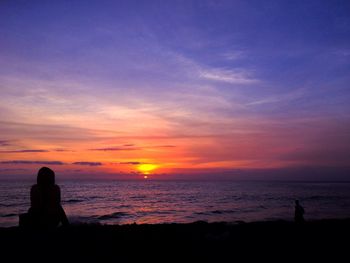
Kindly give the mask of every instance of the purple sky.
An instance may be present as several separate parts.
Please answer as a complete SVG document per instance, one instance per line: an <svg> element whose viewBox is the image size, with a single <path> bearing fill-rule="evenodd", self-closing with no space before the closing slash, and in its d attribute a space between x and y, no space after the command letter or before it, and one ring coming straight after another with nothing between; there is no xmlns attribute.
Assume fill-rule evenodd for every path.
<svg viewBox="0 0 350 263"><path fill-rule="evenodd" d="M92 177L129 178L146 174L159 178L242 178L335 179L350 180L350 1L1 1L0 9L0 178L24 177L35 172L42 165L50 165L67 177L78 178L88 174Z"/></svg>

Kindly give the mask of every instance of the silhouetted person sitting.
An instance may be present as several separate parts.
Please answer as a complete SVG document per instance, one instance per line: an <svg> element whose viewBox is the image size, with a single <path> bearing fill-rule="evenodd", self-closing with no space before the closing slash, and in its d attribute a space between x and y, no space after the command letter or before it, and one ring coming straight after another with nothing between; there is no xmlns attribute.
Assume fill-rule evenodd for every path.
<svg viewBox="0 0 350 263"><path fill-rule="evenodd" d="M304 218L304 214L305 212L303 207L299 204L299 200L295 200L295 215L294 219L296 223L303 223L305 221Z"/></svg>
<svg viewBox="0 0 350 263"><path fill-rule="evenodd" d="M20 216L20 226L32 227L47 228L52 228L57 227L60 223L64 226L70 225L63 208L61 205L61 197L60 190L59 186L55 184L55 176L54 171L46 167L42 167L38 172L37 183L31 187L30 197L31 201L31 206L28 213Z"/></svg>

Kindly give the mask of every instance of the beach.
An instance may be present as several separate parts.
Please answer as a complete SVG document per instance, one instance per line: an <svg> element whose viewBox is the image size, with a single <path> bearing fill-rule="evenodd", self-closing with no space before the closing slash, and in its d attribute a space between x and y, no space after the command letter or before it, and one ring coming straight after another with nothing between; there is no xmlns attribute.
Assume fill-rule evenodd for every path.
<svg viewBox="0 0 350 263"><path fill-rule="evenodd" d="M333 262L347 262L349 258L348 250L350 231L350 219L308 221L302 224L286 221L271 221L246 223L242 222L230 223L221 222L215 223L207 223L202 221L186 224L140 224L118 225L85 224L73 225L66 228L61 227L48 231L22 229L18 227L0 228L0 240L3 258L8 257L12 260L24 261L35 260L56 260L64 262L73 259L80 262L87 261L101 262L105 261L122 262L149 261L158 261L167 262L172 261L181 262L191 260L195 262L234 262L238 259L249 260L257 257L259 261L268 259L282 262L291 261L298 262L308 260L312 262L318 259L329 260Z"/></svg>
<svg viewBox="0 0 350 263"><path fill-rule="evenodd" d="M350 0L330 1L193 0L83 1L0 1L0 263L58 262L93 263L158 262L194 263L249 262L350 262Z"/></svg>

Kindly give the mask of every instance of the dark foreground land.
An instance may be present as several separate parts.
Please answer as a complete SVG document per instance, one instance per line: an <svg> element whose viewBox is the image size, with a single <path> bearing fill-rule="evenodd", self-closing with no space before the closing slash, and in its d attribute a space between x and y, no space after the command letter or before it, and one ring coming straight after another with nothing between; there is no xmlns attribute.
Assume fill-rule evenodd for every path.
<svg viewBox="0 0 350 263"><path fill-rule="evenodd" d="M350 262L350 219L344 220L323 220L310 222L300 225L283 221L229 224L225 223L213 223L197 222L189 224L127 225L118 226L96 225L76 225L65 228L59 228L49 231L32 231L21 229L17 227L7 228L0 228L1 259L8 259L1 262L29 262L42 261L49 262L56 261L65 262L69 261L82 262L90 261L99 262L155 262L241 262L256 258L260 262L267 259L279 262L315 262L319 260L326 260L330 262Z"/></svg>

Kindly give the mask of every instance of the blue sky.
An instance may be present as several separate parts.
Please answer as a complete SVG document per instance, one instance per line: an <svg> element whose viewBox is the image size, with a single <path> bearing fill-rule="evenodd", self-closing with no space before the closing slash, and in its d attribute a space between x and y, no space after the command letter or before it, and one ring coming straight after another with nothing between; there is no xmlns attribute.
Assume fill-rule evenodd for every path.
<svg viewBox="0 0 350 263"><path fill-rule="evenodd" d="M5 1L0 4L0 113L1 129L4 153L0 156L2 161L21 160L40 161L109 162L114 158L121 162L136 162L159 163L165 173L186 170L253 168L270 168L315 166L347 167L349 163L350 141L350 88L350 5L349 1ZM86 153L84 161L63 153L52 155L42 151L25 155L24 150L71 148L78 152L86 151L92 143L94 148L133 144L147 148L158 143L155 138L162 137L166 144L175 145L173 152L143 152L137 155L99 156ZM22 155L10 154L5 151L19 151Z"/></svg>

